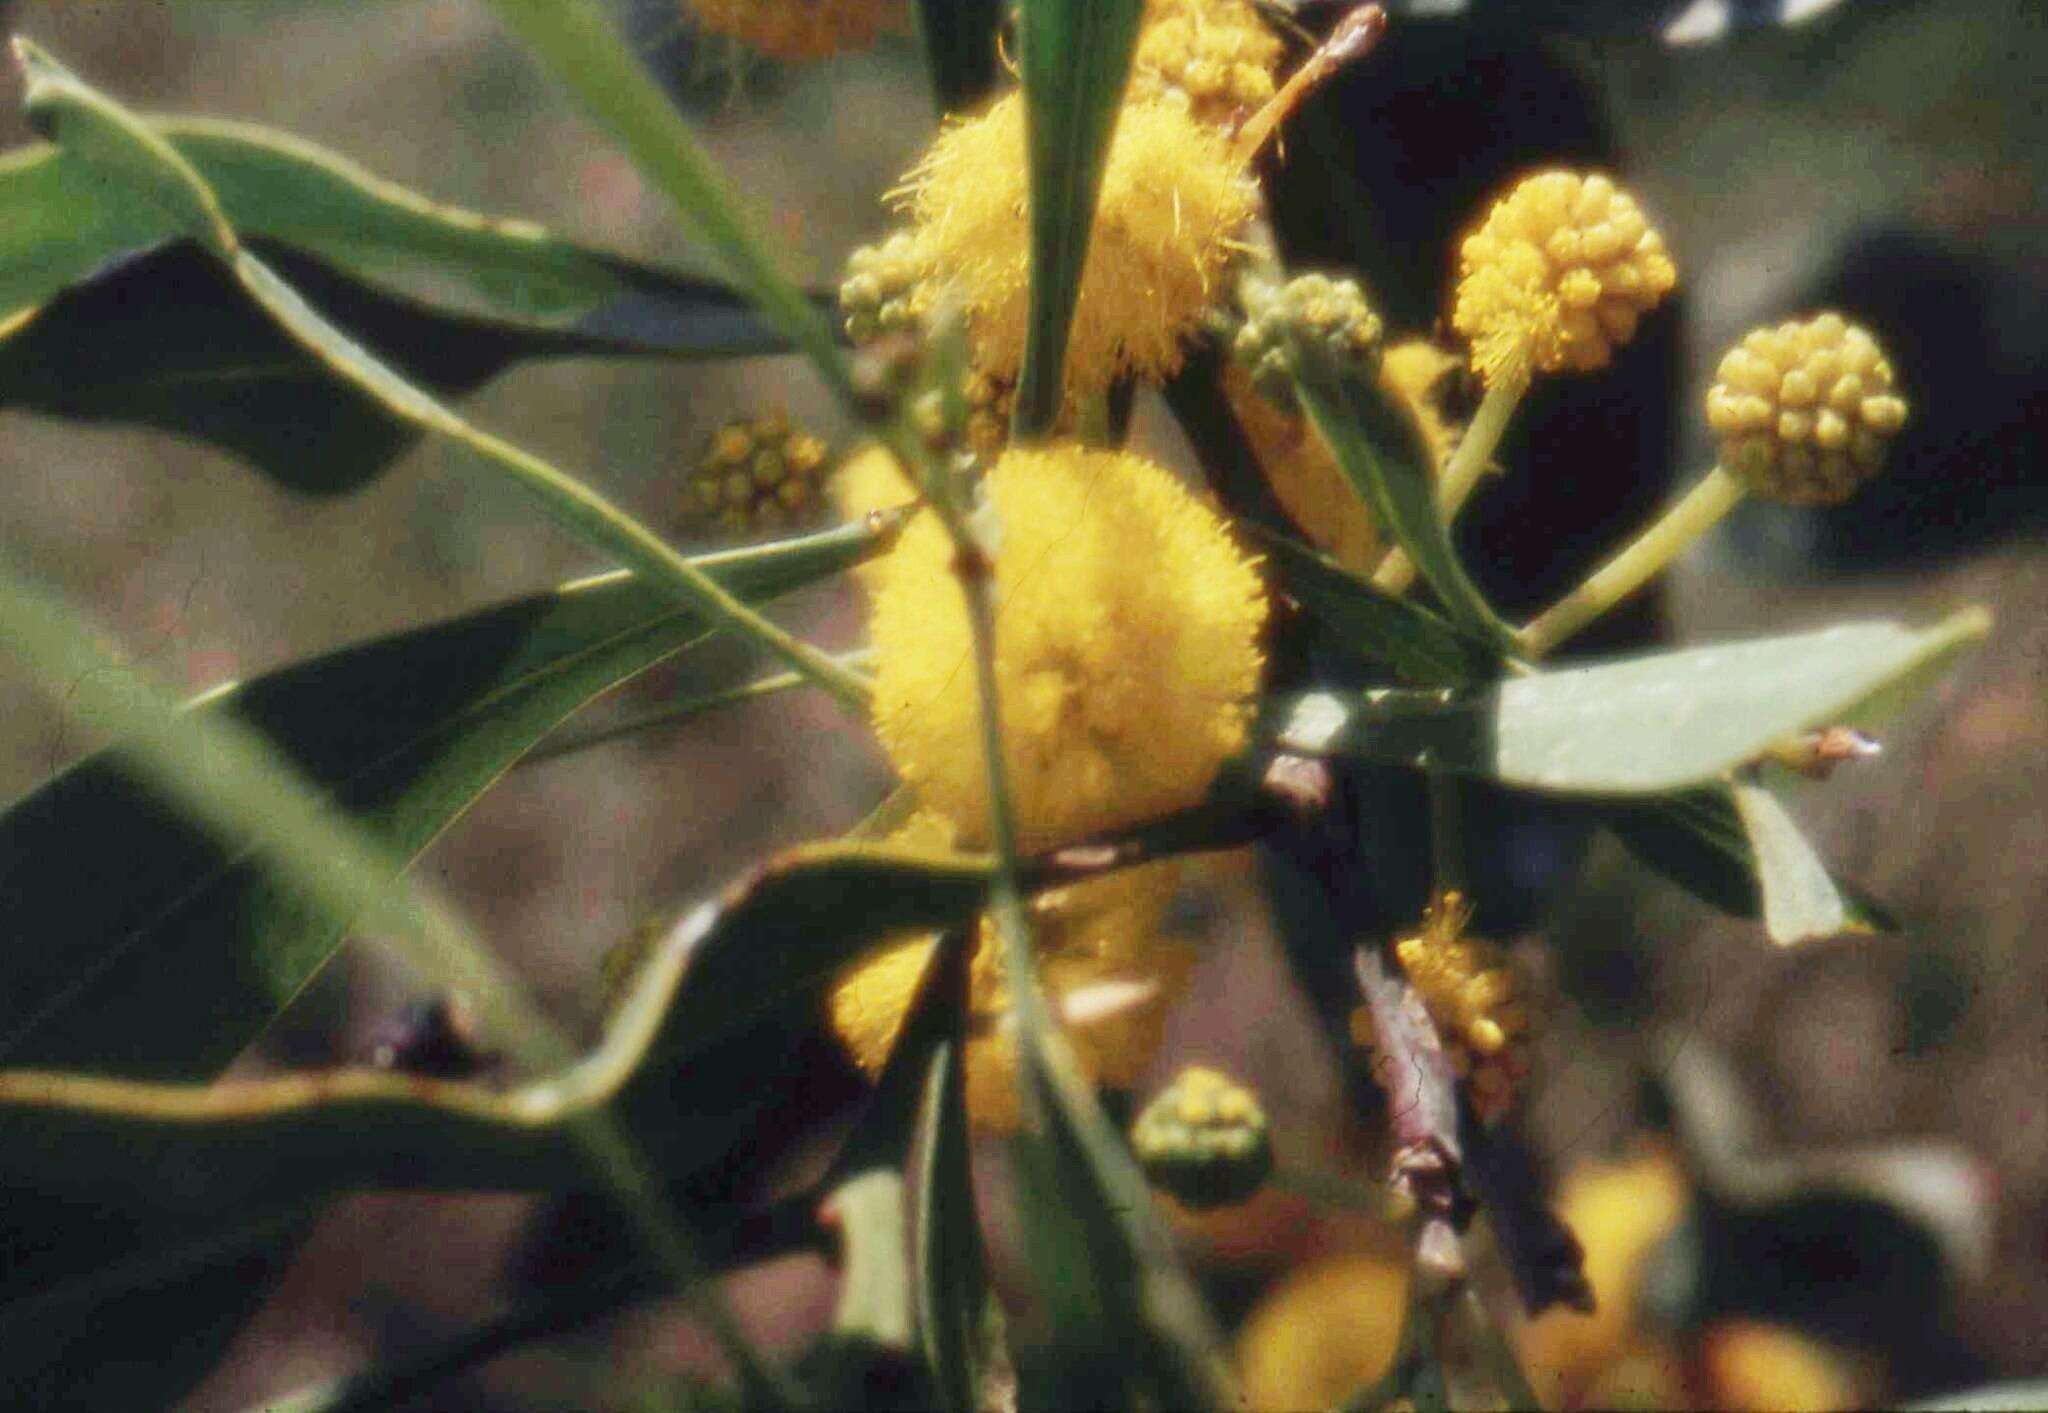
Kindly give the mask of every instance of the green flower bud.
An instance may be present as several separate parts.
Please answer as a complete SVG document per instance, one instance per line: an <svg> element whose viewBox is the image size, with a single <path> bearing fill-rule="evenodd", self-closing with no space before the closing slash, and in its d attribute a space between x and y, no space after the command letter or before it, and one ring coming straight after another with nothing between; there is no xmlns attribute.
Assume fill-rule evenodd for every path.
<svg viewBox="0 0 2048 1413"><path fill-rule="evenodd" d="M1225 1075L1206 1067L1189 1067L1143 1110L1132 1130L1133 1147L1148 1180L1193 1209L1239 1204L1255 1194L1271 1172L1273 1161L1267 1119L1254 1094Z"/></svg>

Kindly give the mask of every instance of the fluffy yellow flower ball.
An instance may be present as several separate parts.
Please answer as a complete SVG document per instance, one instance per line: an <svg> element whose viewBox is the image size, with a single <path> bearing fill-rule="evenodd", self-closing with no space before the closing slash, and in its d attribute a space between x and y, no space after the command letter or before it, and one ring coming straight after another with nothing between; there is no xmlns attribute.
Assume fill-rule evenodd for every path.
<svg viewBox="0 0 2048 1413"><path fill-rule="evenodd" d="M1267 611L1260 579L1217 515L1165 470L1131 453L1057 447L1007 451L984 483L1000 538L995 553L996 657L1007 761L1021 848L1035 851L1130 825L1198 802L1245 736L1262 660L1258 640ZM915 518L873 577L874 721L878 737L906 784L977 847L988 842L988 799L968 617L954 569L954 546L930 512Z"/></svg>
<svg viewBox="0 0 2048 1413"><path fill-rule="evenodd" d="M787 62L812 60L868 45L882 32L901 28L907 15L903 0L687 0L687 6L707 30L734 38L770 57Z"/></svg>
<svg viewBox="0 0 2048 1413"><path fill-rule="evenodd" d="M1168 859L1040 896L1032 904L1040 976L1052 1013L1059 1019L1085 1075L1098 1083L1129 1087L1137 1081L1160 1047L1166 1013L1184 991L1193 956L1185 943L1159 935L1159 923L1179 878L1179 863ZM1001 945L991 921L983 918L970 968L965 1084L970 1121L985 1132L1011 1131L1017 1127L1017 1048L1006 1023L1009 1003ZM879 1074L901 1029L932 952L934 938L921 936L903 940L847 970L832 990L828 1009L835 1032L857 1063L870 1075ZM950 848L955 834L946 820L927 812L914 817L893 840Z"/></svg>
<svg viewBox="0 0 2048 1413"><path fill-rule="evenodd" d="M1491 387L1525 381L1532 372L1591 371L1606 366L1614 349L1631 338L1639 319L1676 286L1676 271L1662 241L1631 196L1605 175L1553 170L1527 177L1493 205L1481 227L1463 241L1453 325L1472 342L1473 366Z"/></svg>
<svg viewBox="0 0 2048 1413"><path fill-rule="evenodd" d="M1149 98L1171 90L1185 96L1195 118L1207 124L1227 124L1261 107L1275 95L1275 78L1283 53L1282 43L1248 0L1149 0L1135 51L1129 93L1134 98Z"/></svg>
<svg viewBox="0 0 2048 1413"><path fill-rule="evenodd" d="M1906 421L1907 405L1894 391L1894 372L1873 336L1833 312L1805 321L1791 321L1751 332L1722 358L1705 403L1709 423L1719 442L1719 464L1758 494L1794 505L1836 505L1881 469L1888 443Z"/></svg>
<svg viewBox="0 0 2048 1413"><path fill-rule="evenodd" d="M1096 391L1123 374L1158 380L1179 369L1183 341L1196 331L1258 200L1255 189L1219 134L1197 122L1182 103L1163 100L1128 102L1118 115L1066 354L1067 391ZM950 123L907 178L899 197L909 212L936 284L956 289L967 311L977 368L998 380L1014 380L1022 363L1029 299L1029 233L1025 111L1021 94L1010 94L978 118Z"/></svg>

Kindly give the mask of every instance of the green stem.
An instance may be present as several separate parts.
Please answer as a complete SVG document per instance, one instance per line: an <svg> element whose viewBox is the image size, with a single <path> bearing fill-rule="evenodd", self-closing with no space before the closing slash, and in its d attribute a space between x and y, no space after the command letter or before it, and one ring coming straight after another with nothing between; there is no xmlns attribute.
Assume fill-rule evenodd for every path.
<svg viewBox="0 0 2048 1413"><path fill-rule="evenodd" d="M1681 552L1715 525L1747 495L1744 484L1717 465L1660 519L1559 602L1530 622L1519 635L1527 657L1541 658L1638 590L1667 566Z"/></svg>
<svg viewBox="0 0 2048 1413"><path fill-rule="evenodd" d="M1475 1288L1468 1286L1459 1299L1459 1312L1497 1390L1512 1410L1540 1410L1544 1405L1529 1381L1506 1334L1485 1308Z"/></svg>
<svg viewBox="0 0 2048 1413"><path fill-rule="evenodd" d="M679 723L720 708L810 685L810 679L796 672L779 672L733 688L688 699L592 731L545 742L521 758L517 764L522 767L576 753L644 732ZM866 649L840 655L837 660L853 669L863 667L872 657Z"/></svg>
<svg viewBox="0 0 2048 1413"><path fill-rule="evenodd" d="M1409 1214L1410 1205L1385 1185L1366 1182L1336 1174L1284 1164L1275 1168L1268 1181L1274 1187L1304 1198L1320 1206L1346 1211L1366 1213L1390 1221L1399 1220Z"/></svg>
<svg viewBox="0 0 2048 1413"><path fill-rule="evenodd" d="M1452 523L1492 463L1493 456L1528 387L1526 380L1508 380L1488 389L1472 421L1438 474L1438 506L1446 524ZM1394 595L1405 593L1416 577L1416 568L1404 550L1396 545L1377 568L1372 579L1375 588Z"/></svg>
<svg viewBox="0 0 2048 1413"><path fill-rule="evenodd" d="M757 613L610 499L539 457L473 424L397 375L318 314L292 288L247 250L236 250L231 266L244 287L288 334L327 365L401 419L470 448L508 474L556 520L596 547L616 556L625 567L682 605L702 609L726 627L752 638L832 694L851 714L865 714L868 689L867 679Z"/></svg>
<svg viewBox="0 0 2048 1413"><path fill-rule="evenodd" d="M1452 775L1439 770L1429 770L1425 776L1429 798L1434 892L1439 896L1464 890L1464 870L1460 784Z"/></svg>

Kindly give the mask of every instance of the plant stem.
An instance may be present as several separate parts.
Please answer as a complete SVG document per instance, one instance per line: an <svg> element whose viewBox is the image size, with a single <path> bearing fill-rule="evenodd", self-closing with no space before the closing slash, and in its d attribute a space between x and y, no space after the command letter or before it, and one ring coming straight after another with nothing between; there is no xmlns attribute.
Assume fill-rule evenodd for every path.
<svg viewBox="0 0 2048 1413"><path fill-rule="evenodd" d="M1527 388L1527 380L1513 378L1489 388L1469 427L1439 472L1438 505L1446 524L1452 523L1484 475ZM1372 577L1373 586L1392 595L1404 594L1416 577L1416 567L1404 550L1396 545L1381 562Z"/></svg>
<svg viewBox="0 0 2048 1413"><path fill-rule="evenodd" d="M1694 541L1707 532L1746 496L1746 486L1717 465L1663 516L1568 595L1532 621L1519 633L1526 656L1541 658L1642 587Z"/></svg>
<svg viewBox="0 0 2048 1413"><path fill-rule="evenodd" d="M1429 801L1434 893L1440 897L1464 889L1464 868L1460 784L1452 775L1440 770L1429 770L1425 775Z"/></svg>

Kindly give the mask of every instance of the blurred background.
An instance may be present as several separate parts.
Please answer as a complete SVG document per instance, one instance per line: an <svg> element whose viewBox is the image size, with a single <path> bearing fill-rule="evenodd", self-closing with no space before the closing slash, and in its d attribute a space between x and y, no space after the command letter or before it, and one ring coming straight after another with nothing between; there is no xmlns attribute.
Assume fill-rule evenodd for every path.
<svg viewBox="0 0 2048 1413"><path fill-rule="evenodd" d="M1546 999L1526 1128L1550 1172L1627 1152L1673 1091L1766 1152L1942 1140L1947 1157L1897 1178L1943 1219L1951 1290L1892 1340L1901 1387L2048 1373L2048 952L2034 944L2048 910L2048 554L2042 543L2048 363L2048 15L2035 0L1854 0L1813 25L1678 51L1624 25L1556 36L1428 29L1413 64L1371 60L1356 81L1414 98L1379 110L1389 171L1430 154L1433 104L1458 105L1534 153L1609 148L1659 222L1684 274L1669 430L1679 477L1709 464L1697 396L1720 350L1755 323L1831 304L1877 329L1917 410L1886 477L1841 512L1745 507L1672 578L1667 617L1681 641L1786 631L1852 616L1926 620L1969 601L1995 610L1991 640L1885 733L1883 754L1790 801L1836 869L1890 905L1906 930L1785 950L1648 875L1601 839L1570 886L1554 889L1516 948ZM441 446L424 445L359 495L298 499L221 453L154 432L66 424L0 409L0 534L26 568L94 613L150 667L193 691L429 619L447 617L603 567ZM236 117L294 131L437 200L536 219L599 246L681 265L693 258L666 209L556 95L475 0L23 2L0 14L139 109ZM888 787L879 755L824 702L794 693L515 771L420 863L571 1028L587 1034L599 999L597 957L649 914L703 896L767 851L850 827ZM620 13L714 151L814 284L834 284L845 251L887 229L880 198L922 148L934 119L910 40L801 69L775 69L695 32L677 5L643 0ZM233 1408L447 1333L499 1305L530 1201L394 1196L340 1202L192 1408ZM836 444L845 432L793 362L683 366L572 361L520 365L469 400L476 420L587 476L651 522L681 532L681 481L722 420L777 405ZM1286 969L1254 865L1228 856L1203 867L1178 913L1206 958L1156 1072L1199 1059L1233 1069L1261 1090L1283 1155L1326 1168L1363 1164L1336 1049ZM413 982L359 946L321 980L251 1064L356 1058L414 994ZM1372 1243L1349 1224L1277 1198L1236 1223L1190 1227L1239 1312L1287 1265ZM520 1407L614 1357L650 1372L689 1358L697 1340L658 1311L556 1355L509 1360L434 1406ZM0 677L0 787L19 795L84 749L23 679ZM770 1344L794 1348L830 1307L823 1263L795 1257L735 1283ZM834 648L859 644L862 606L849 585L792 599L785 619ZM681 668L661 668L591 711L596 723L688 689ZM1882 1285L1871 1269L1824 1276L1792 1302L1815 1307ZM1161 456L1185 456L1164 413L1141 405L1138 432ZM5 144L26 143L13 74L0 79ZM1545 467L1598 493L1631 466ZM1467 83L1480 52L1513 59L1513 81ZM745 658L695 655L686 672L728 680Z"/></svg>

